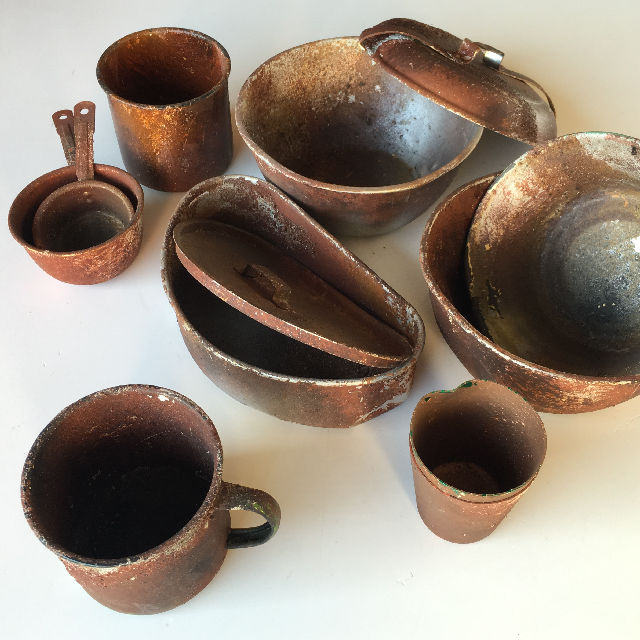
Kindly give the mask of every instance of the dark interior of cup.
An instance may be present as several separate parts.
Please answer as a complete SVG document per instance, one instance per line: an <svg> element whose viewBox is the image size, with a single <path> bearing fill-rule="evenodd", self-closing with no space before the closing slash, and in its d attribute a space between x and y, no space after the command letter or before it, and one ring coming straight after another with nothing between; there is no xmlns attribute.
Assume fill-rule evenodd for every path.
<svg viewBox="0 0 640 640"><path fill-rule="evenodd" d="M546 437L541 423L534 410L521 398L511 390L491 382L472 381L451 392L442 392L426 396L416 410L411 426L413 443L419 458L432 473L445 483L462 491L478 494L495 494L510 491L527 482L537 471L543 460L546 449Z"/></svg>
<svg viewBox="0 0 640 640"><path fill-rule="evenodd" d="M29 464L26 484L31 514L42 536L49 542L80 556L96 559L116 559L137 555L163 543L183 528L200 508L210 487L215 470L215 446L209 423L192 408L161 392L143 390L109 394L95 394L89 402L81 401L56 418L36 445L35 455Z"/></svg>
<svg viewBox="0 0 640 640"><path fill-rule="evenodd" d="M284 52L262 65L245 84L238 99L237 116L247 135L271 157L292 171L320 182L353 187L378 187L406 183L428 176L453 160L467 147L478 130L478 126L424 98L401 83L373 62L359 44L357 38L340 38L306 44Z"/></svg>
<svg viewBox="0 0 640 640"><path fill-rule="evenodd" d="M186 30L161 28L131 34L113 44L102 56L98 64L98 79L106 90L126 100L140 104L153 105L176 104L194 99L213 89L229 73L229 61L214 41L203 34Z"/></svg>

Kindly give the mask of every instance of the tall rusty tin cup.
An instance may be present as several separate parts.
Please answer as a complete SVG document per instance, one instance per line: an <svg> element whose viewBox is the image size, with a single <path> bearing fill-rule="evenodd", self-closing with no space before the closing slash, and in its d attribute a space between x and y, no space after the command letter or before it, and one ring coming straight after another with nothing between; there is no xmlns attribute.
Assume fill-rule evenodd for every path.
<svg viewBox="0 0 640 640"><path fill-rule="evenodd" d="M280 510L274 499L264 492L222 481L222 449L218 433L208 416L190 400L170 390L146 385L127 385L96 392L67 407L41 432L28 455L22 475L22 500L25 516L40 541L59 557L69 572L96 601L119 612L135 614L153 614L177 607L193 597L209 583L222 565L227 549L254 546L269 540L279 526ZM246 529L230 529L229 509L251 510L266 518L265 524Z"/></svg>
<svg viewBox="0 0 640 640"><path fill-rule="evenodd" d="M231 162L233 149L228 88L230 61L228 53L215 39L196 31L177 28L155 28L127 35L110 46L102 55L97 66L97 81L107 94L118 141L126 169L144 185L162 191L185 191L205 179L222 174Z"/></svg>
<svg viewBox="0 0 640 640"><path fill-rule="evenodd" d="M508 388L489 381L474 380L464 383L454 390L432 392L421 399L411 418L410 451L418 510L424 522L436 535L450 542L463 543L475 542L490 535L533 482L544 459L547 441L544 426L539 416L526 401Z"/></svg>

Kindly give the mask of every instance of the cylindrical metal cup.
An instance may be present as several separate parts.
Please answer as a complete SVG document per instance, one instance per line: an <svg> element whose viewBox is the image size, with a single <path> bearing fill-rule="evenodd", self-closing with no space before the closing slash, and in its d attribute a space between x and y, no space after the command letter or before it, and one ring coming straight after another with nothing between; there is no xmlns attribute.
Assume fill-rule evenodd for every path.
<svg viewBox="0 0 640 640"><path fill-rule="evenodd" d="M233 149L228 88L230 61L228 53L215 39L196 31L176 28L156 28L127 35L110 46L102 55L97 66L97 80L107 94L118 141L126 169L144 185L162 191L185 191L205 179L222 174L231 162Z"/></svg>
<svg viewBox="0 0 640 640"><path fill-rule="evenodd" d="M95 600L116 611L137 614L159 613L184 603L204 588L219 570L228 549L255 546L269 540L279 526L280 508L272 497L263 492L222 481L222 448L215 426L197 405L174 391L146 385L127 385L96 392L67 407L48 425L35 442L25 462L22 479L22 500L25 516L38 538L61 559L67 570ZM268 521L259 527L231 529L229 510L242 509L259 513Z"/></svg>
<svg viewBox="0 0 640 640"><path fill-rule="evenodd" d="M493 531L529 487L536 476L546 454L546 433L541 419L526 401L510 389L489 381L474 380L464 383L454 390L432 392L421 399L411 417L410 450L418 510L425 524L438 536L451 542L470 543L486 537Z"/></svg>

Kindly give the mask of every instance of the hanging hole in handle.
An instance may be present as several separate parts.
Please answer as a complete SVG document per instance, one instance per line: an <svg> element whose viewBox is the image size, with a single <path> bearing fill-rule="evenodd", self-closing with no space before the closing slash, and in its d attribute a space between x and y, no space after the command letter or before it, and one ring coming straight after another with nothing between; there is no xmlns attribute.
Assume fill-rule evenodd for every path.
<svg viewBox="0 0 640 640"><path fill-rule="evenodd" d="M83 115L87 115L89 112L90 111L86 108L84 108L80 110L80 113Z"/></svg>
<svg viewBox="0 0 640 640"><path fill-rule="evenodd" d="M68 116L66 114L62 114L59 116L59 120L64 120L68 119Z"/></svg>

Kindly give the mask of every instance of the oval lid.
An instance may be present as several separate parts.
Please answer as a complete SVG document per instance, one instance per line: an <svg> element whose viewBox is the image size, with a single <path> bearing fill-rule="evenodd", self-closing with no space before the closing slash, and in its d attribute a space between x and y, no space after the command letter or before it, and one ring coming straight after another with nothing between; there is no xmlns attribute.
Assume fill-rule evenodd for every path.
<svg viewBox="0 0 640 640"><path fill-rule="evenodd" d="M514 139L533 145L556 137L557 129L554 106L547 93L535 81L501 66L504 54L489 46L466 39L462 40L442 30L408 19L391 19L364 31L360 36L360 43L375 62L407 86L443 107L473 122Z"/></svg>
<svg viewBox="0 0 640 640"><path fill-rule="evenodd" d="M281 333L326 352L348 360L369 366L387 369L398 365L412 356L412 347L405 337L361 308L300 263L266 240L237 227L206 218L194 218L178 223L172 232L178 257L189 273L211 292L246 315Z"/></svg>

